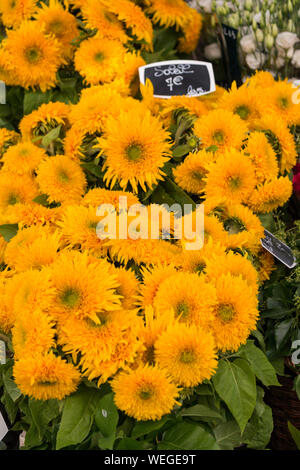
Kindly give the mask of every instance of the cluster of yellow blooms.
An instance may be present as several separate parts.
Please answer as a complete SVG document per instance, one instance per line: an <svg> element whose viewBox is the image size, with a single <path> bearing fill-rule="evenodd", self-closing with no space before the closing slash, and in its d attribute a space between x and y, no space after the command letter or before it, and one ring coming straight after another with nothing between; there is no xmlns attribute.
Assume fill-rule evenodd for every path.
<svg viewBox="0 0 300 470"><path fill-rule="evenodd" d="M299 112L293 102L293 88L285 82L275 82L269 74L259 73L238 89L234 87L228 92L218 87L215 93L202 97L175 97L168 100L155 99L150 82L141 87L142 99L134 99L131 84L141 58L124 52L122 43L127 41L126 20L135 25L134 35L151 48L151 25L140 8L128 0L112 2L100 0L104 10L93 9L94 0L74 2L92 28L103 28L108 36L97 36L82 42L75 53L75 65L90 86L84 89L76 106L51 101L21 119L19 133L0 128L0 225L18 224L18 233L7 243L0 234L0 329L12 337L15 361L13 378L23 394L38 399L63 398L75 391L84 376L100 385L110 380L118 408L138 420L159 419L177 404L182 388L194 387L213 376L218 364L218 352L237 351L256 327L258 316L258 288L269 276L274 267L272 257L261 249L260 239L264 236L264 229L257 214L269 212L284 204L291 195L292 185L286 174L296 163L296 150L292 134L287 126L300 124ZM101 240L95 231L98 223L97 206L108 203L119 209L119 196L127 196L128 205L139 203L139 196L165 179L165 164L173 164L172 150L173 144L169 130L175 111L184 108L195 120L189 139L196 143L195 149L173 168L173 180L197 202L205 199L204 247L197 251L187 250L186 240L141 239ZM58 67L71 37L73 15L63 10L71 24L61 32L59 49L54 38L35 26L34 21L46 21L46 32L54 23L51 12L63 6L51 0L49 6L38 9L34 0L15 0L22 14L9 10L11 2L3 0L0 9L3 21L10 29L3 46L6 54L15 53L15 69L7 74L25 87L37 85L46 88L54 82L52 66ZM190 18L184 1L151 0L144 3L153 20L185 29ZM39 60L40 49L27 57L38 64L39 76L30 65L27 73L17 56L34 36L38 45L47 49L44 67ZM94 185L88 184L85 169L92 160L100 171ZM45 134L58 127L61 135L46 147L42 145ZM99 61L107 61L100 78L93 61L99 53ZM124 53L122 77L116 76L114 54L119 67ZM26 20L35 10L35 20L19 24L21 17ZM47 195L47 203L42 205L43 195ZM60 12L57 19L64 20Z"/></svg>

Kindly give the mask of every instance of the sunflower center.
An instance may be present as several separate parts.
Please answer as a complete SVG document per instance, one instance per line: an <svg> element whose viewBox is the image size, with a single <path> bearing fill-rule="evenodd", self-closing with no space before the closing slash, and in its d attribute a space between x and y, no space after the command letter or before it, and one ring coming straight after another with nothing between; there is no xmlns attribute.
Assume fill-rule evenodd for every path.
<svg viewBox="0 0 300 470"><path fill-rule="evenodd" d="M70 179L68 174L67 174L62 168L59 172L58 176L61 182L65 183L69 181Z"/></svg>
<svg viewBox="0 0 300 470"><path fill-rule="evenodd" d="M62 37L64 33L64 26L62 22L57 19L56 19L49 23L49 30L53 33L58 37Z"/></svg>
<svg viewBox="0 0 300 470"><path fill-rule="evenodd" d="M130 161L135 161L139 160L142 156L143 154L142 147L138 144L133 144L128 147L127 146L126 152L127 156Z"/></svg>
<svg viewBox="0 0 300 470"><path fill-rule="evenodd" d="M239 189L241 185L241 180L239 176L231 176L233 177L229 177L228 182L231 189L234 190Z"/></svg>
<svg viewBox="0 0 300 470"><path fill-rule="evenodd" d="M242 221L240 219L236 218L229 218L231 219L227 219L224 223L224 226L225 230L231 234L236 234L246 230L246 228Z"/></svg>
<svg viewBox="0 0 300 470"><path fill-rule="evenodd" d="M235 113L239 115L241 119L246 120L248 117L250 113L250 111L248 107L244 105L240 105L242 106L238 106L235 110Z"/></svg>
<svg viewBox="0 0 300 470"><path fill-rule="evenodd" d="M16 2L17 1L13 0L11 1L9 6L11 7L9 8L13 8L11 9L15 8L16 4Z"/></svg>
<svg viewBox="0 0 300 470"><path fill-rule="evenodd" d="M185 302L180 302L176 307L176 316L181 316L182 318L186 318L188 316L189 312L189 307L187 303Z"/></svg>
<svg viewBox="0 0 300 470"><path fill-rule="evenodd" d="M153 395L154 394L152 388L150 386L142 389L138 392L139 398L141 398L143 400L149 400Z"/></svg>
<svg viewBox="0 0 300 470"><path fill-rule="evenodd" d="M96 56L94 57L97 62L102 62L104 60L104 56L102 52L98 52L94 55Z"/></svg>
<svg viewBox="0 0 300 470"><path fill-rule="evenodd" d="M20 200L18 196L14 194L10 194L7 201L8 205L13 205L18 204L16 203L20 202Z"/></svg>
<svg viewBox="0 0 300 470"><path fill-rule="evenodd" d="M200 274L202 273L206 266L205 263L200 263L196 264L194 268L194 272Z"/></svg>
<svg viewBox="0 0 300 470"><path fill-rule="evenodd" d="M202 175L199 171L195 171L192 173L192 177L194 180L201 181L203 180L203 173Z"/></svg>
<svg viewBox="0 0 300 470"><path fill-rule="evenodd" d="M38 381L37 384L40 386L53 386L57 384L58 382L54 380L53 381L47 380L44 381L43 379L42 381Z"/></svg>
<svg viewBox="0 0 300 470"><path fill-rule="evenodd" d="M30 47L25 51L25 53L26 57L29 62L33 64L37 63L41 57L41 50L38 48L34 46Z"/></svg>
<svg viewBox="0 0 300 470"><path fill-rule="evenodd" d="M289 104L289 101L287 97L280 97L278 100L279 106L283 109L284 109L288 108Z"/></svg>
<svg viewBox="0 0 300 470"><path fill-rule="evenodd" d="M193 351L188 349L186 349L180 353L180 357L179 358L180 362L182 362L186 364L189 364L195 361L195 355Z"/></svg>
<svg viewBox="0 0 300 470"><path fill-rule="evenodd" d="M155 356L154 345L151 345L150 347L149 345L144 353L144 357L146 362L150 364L153 364L155 359Z"/></svg>
<svg viewBox="0 0 300 470"><path fill-rule="evenodd" d="M80 292L76 289L72 287L67 287L62 293L60 297L61 302L67 307L69 308L73 308L77 306L80 301Z"/></svg>
<svg viewBox="0 0 300 470"><path fill-rule="evenodd" d="M220 144L224 142L224 134L223 132L219 130L220 131L216 131L213 135L213 137L214 141Z"/></svg>
<svg viewBox="0 0 300 470"><path fill-rule="evenodd" d="M99 322L97 323L93 320L89 318L86 318L85 320L88 325L94 328L100 328L104 326L108 323L108 317L105 313L101 312L101 313L100 312L96 313L96 315L99 320Z"/></svg>
<svg viewBox="0 0 300 470"><path fill-rule="evenodd" d="M228 304L220 304L218 308L218 314L221 319L224 323L226 323L230 322L233 318L235 314L235 311L232 305Z"/></svg>
<svg viewBox="0 0 300 470"><path fill-rule="evenodd" d="M88 228L91 230L96 230L98 223L97 221L90 221L88 225Z"/></svg>

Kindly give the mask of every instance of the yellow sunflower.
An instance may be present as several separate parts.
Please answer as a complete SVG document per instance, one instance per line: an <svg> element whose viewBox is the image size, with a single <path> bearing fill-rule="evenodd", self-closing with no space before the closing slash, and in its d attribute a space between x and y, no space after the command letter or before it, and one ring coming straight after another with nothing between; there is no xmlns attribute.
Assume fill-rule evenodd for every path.
<svg viewBox="0 0 300 470"><path fill-rule="evenodd" d="M6 209L18 203L31 203L34 198L38 196L38 191L36 185L30 177L26 175L20 176L15 175L10 177L8 173L1 172L0 177L0 209Z"/></svg>
<svg viewBox="0 0 300 470"><path fill-rule="evenodd" d="M163 281L158 289L153 303L158 315L173 309L174 317L185 323L198 325L207 329L212 319L212 312L214 308L216 300L216 295L214 286L206 281L206 278L195 273L179 272L174 275L169 277Z"/></svg>
<svg viewBox="0 0 300 470"><path fill-rule="evenodd" d="M291 196L293 191L293 185L288 176L284 177L274 178L269 181L267 181L262 185L258 186L258 188L252 193L248 203L251 208L254 212L261 213L267 213L271 212L279 207L284 205L288 200Z"/></svg>
<svg viewBox="0 0 300 470"><path fill-rule="evenodd" d="M42 27L37 28L35 22L24 21L18 30L7 30L7 36L3 42L4 48L14 60L14 73L18 81L19 85L27 89L31 88L39 87L43 92L55 85L56 81L56 73L59 67L63 62L58 43L54 36L46 35Z"/></svg>
<svg viewBox="0 0 300 470"><path fill-rule="evenodd" d="M121 296L121 304L123 309L128 310L136 308L137 300L137 296L139 287L139 283L134 273L131 269L127 269L123 267L115 267L113 264L111 267L112 272L116 277L117 281L119 285L116 289L117 294Z"/></svg>
<svg viewBox="0 0 300 470"><path fill-rule="evenodd" d="M7 150L11 145L15 145L18 141L20 137L19 134L14 131L9 130L5 128L0 128L0 159L2 156Z"/></svg>
<svg viewBox="0 0 300 470"><path fill-rule="evenodd" d="M51 230L55 230L58 226L58 222L61 218L60 212L60 208L53 208L51 209L34 202L25 204L19 203L9 207L5 213L6 223L14 224L18 224L19 228L29 227L33 225L44 226L48 226Z"/></svg>
<svg viewBox="0 0 300 470"><path fill-rule="evenodd" d="M279 170L275 152L274 151L265 134L261 132L252 132L249 136L245 149L245 153L248 154L253 164L255 171L256 178L258 183L262 183L277 177Z"/></svg>
<svg viewBox="0 0 300 470"><path fill-rule="evenodd" d="M50 317L41 310L37 310L31 311L25 310L22 314L18 316L12 330L12 343L14 351L14 356L16 360L18 360L25 356L32 356L36 354L47 354L51 348L55 346L54 336L55 334L54 324Z"/></svg>
<svg viewBox="0 0 300 470"><path fill-rule="evenodd" d="M9 28L15 28L19 27L23 20L30 19L34 13L37 7L37 0L1 0L0 9L1 20L4 25Z"/></svg>
<svg viewBox="0 0 300 470"><path fill-rule="evenodd" d="M126 43L129 39L124 29L122 22L118 20L117 15L111 12L104 8L98 0L87 0L83 5L81 9L82 15L87 26L92 29L97 29L99 35L109 39L113 39L121 41L122 43Z"/></svg>
<svg viewBox="0 0 300 470"><path fill-rule="evenodd" d="M270 276L272 272L276 269L276 266L274 261L274 257L269 252L262 248L261 249L257 254L257 256L255 259L255 265L257 270L260 283L262 283L270 279Z"/></svg>
<svg viewBox="0 0 300 470"><path fill-rule="evenodd" d="M4 254L6 249L7 243L3 237L4 236L0 235L0 263L1 265L4 261Z"/></svg>
<svg viewBox="0 0 300 470"><path fill-rule="evenodd" d="M138 331L138 336L142 343L145 349L141 352L139 360L144 364L153 365L155 360L154 355L154 347L157 340L161 333L165 331L172 320L172 312L169 312L164 315L157 317L154 310L152 306L149 305L145 307L144 320L141 324L140 328Z"/></svg>
<svg viewBox="0 0 300 470"><path fill-rule="evenodd" d="M155 367L145 365L129 372L121 372L112 380L112 388L115 395L114 399L118 408L137 420L159 420L165 414L170 413L175 405L179 392L178 388L172 383L165 372Z"/></svg>
<svg viewBox="0 0 300 470"><path fill-rule="evenodd" d="M11 146L3 156L2 161L4 164L2 171L6 171L11 173L12 176L14 174L19 175L27 175L31 177L41 161L47 156L45 150L37 147L29 141L24 141L17 144L18 145Z"/></svg>
<svg viewBox="0 0 300 470"><path fill-rule="evenodd" d="M246 136L248 128L246 123L237 115L228 110L218 110L211 110L209 113L199 118L194 125L194 132L196 136L200 138L204 147L216 146L220 149L226 149L229 147L233 147L237 149L240 149Z"/></svg>
<svg viewBox="0 0 300 470"><path fill-rule="evenodd" d="M176 273L176 269L174 265L166 265L159 265L152 267L147 267L149 268L142 267L141 271L143 278L143 282L140 286L139 289L138 304L144 309L152 305L158 289L161 283L166 279Z"/></svg>
<svg viewBox="0 0 300 470"><path fill-rule="evenodd" d="M188 20L186 24L182 27L183 33L183 37L179 37L178 51L189 54L193 52L196 48L198 44L202 27L202 18L201 14L196 11L193 11Z"/></svg>
<svg viewBox="0 0 300 470"><path fill-rule="evenodd" d="M16 236L11 239L7 246L4 257L6 264L17 271L24 271L32 268L35 269L41 269L41 267L51 264L57 257L60 244L60 235L57 233L50 233L42 227L33 225L33 226L19 230Z"/></svg>
<svg viewBox="0 0 300 470"><path fill-rule="evenodd" d="M44 26L46 34L51 34L55 36L59 43L62 55L65 58L71 58L74 47L71 45L71 41L75 39L79 35L79 31L77 27L77 22L75 16L74 16L66 10L58 0L50 0L48 6L42 3L34 16L38 25Z"/></svg>
<svg viewBox="0 0 300 470"><path fill-rule="evenodd" d="M79 201L84 192L86 185L85 175L78 163L74 161L66 155L57 155L46 158L40 165L37 170L37 175L36 180L42 193L47 195L50 202L54 201L64 203L75 203Z"/></svg>
<svg viewBox="0 0 300 470"><path fill-rule="evenodd" d="M206 272L206 267L208 262L213 254L218 257L225 254L225 246L219 242L214 240L210 237L204 245L201 250L192 250L194 251L187 250L183 250L182 254L180 258L181 260L180 264L183 270L188 272L201 274L202 272Z"/></svg>
<svg viewBox="0 0 300 470"><path fill-rule="evenodd" d="M146 17L142 9L137 5L129 0L118 0L118 2L112 2L109 0L101 0L101 2L105 7L108 10L116 15L120 21L124 22L127 28L131 30L131 34L137 38L140 41L145 42L145 49L152 49L152 43L153 33L152 24L149 18Z"/></svg>
<svg viewBox="0 0 300 470"><path fill-rule="evenodd" d="M96 231L97 225L102 219L96 215L96 208L91 206L86 207L79 205L68 205L63 210L62 215L62 219L59 223L61 230L63 241L74 248L80 246L81 250L88 250L95 255L104 255L108 252L104 245L104 241L99 238Z"/></svg>
<svg viewBox="0 0 300 470"><path fill-rule="evenodd" d="M120 198L126 198L128 209L132 205L140 203L139 199L133 193L124 191L116 191L108 190L104 188L93 188L88 191L83 198L82 202L84 205L96 207L100 206L102 204L112 204L116 209L118 213L119 211Z"/></svg>
<svg viewBox="0 0 300 470"><path fill-rule="evenodd" d="M110 272L108 263L104 260L89 257L87 254L74 251L63 253L51 266L50 268L52 282L56 290L55 297L49 307L53 315L58 318L66 318L75 316L79 318L89 318L96 323L101 323L97 315L104 310L117 310L120 305L120 296L115 293L118 286L115 276Z"/></svg>
<svg viewBox="0 0 300 470"><path fill-rule="evenodd" d="M103 138L99 139L99 144L105 157L105 162L103 168L105 171L104 179L112 188L118 181L122 189L126 189L127 185L130 184L134 192L138 192L138 184L145 191L147 190L146 186L151 187L159 181L163 179L164 173L161 168L170 159L170 144L168 141L169 136L168 132L163 129L159 121L148 112L144 114L134 109L125 113L121 113L119 119L108 118L105 134Z"/></svg>
<svg viewBox="0 0 300 470"><path fill-rule="evenodd" d="M215 279L215 283L218 302L214 310L214 319L211 325L211 330L214 336L217 348L222 351L237 351L240 345L245 343L251 331L255 329L258 316L257 301L257 297L247 282L240 277L229 274L222 274L219 278Z"/></svg>
<svg viewBox="0 0 300 470"><path fill-rule="evenodd" d="M245 84L238 88L237 89L236 82L233 82L231 89L227 92L226 90L218 102L218 108L228 110L237 115L244 121L248 124L250 128L252 127L254 120L260 117L260 111L259 102L258 98L257 91L254 87L250 87Z"/></svg>
<svg viewBox="0 0 300 470"><path fill-rule="evenodd" d="M14 379L18 387L24 395L40 400L57 399L62 400L65 396L69 395L75 391L80 381L80 375L73 365L58 357L51 353L44 355L35 355L22 358L15 363L13 370Z"/></svg>
<svg viewBox="0 0 300 470"><path fill-rule="evenodd" d="M190 18L196 13L182 0L151 0L150 5L146 10L147 13L152 16L153 21L161 26L170 27L175 26L177 31L180 28L185 28L190 21Z"/></svg>
<svg viewBox="0 0 300 470"><path fill-rule="evenodd" d="M199 118L204 115L208 114L209 110L206 104L195 97L181 96L173 96L167 100L163 99L161 104L162 108L161 114L163 115L168 123L171 119L171 116L174 110L180 109L182 108L187 110L190 114L195 116Z"/></svg>
<svg viewBox="0 0 300 470"><path fill-rule="evenodd" d="M21 120L19 126L23 139L34 139L34 143L38 145L37 137L42 137L52 130L60 125L64 132L70 127L68 119L70 108L67 104L57 101L59 102L50 102L42 105L37 109L26 115Z"/></svg>
<svg viewBox="0 0 300 470"><path fill-rule="evenodd" d="M223 155L218 158L216 163L211 164L208 169L208 173L205 179L206 186L205 191L207 197L213 197L218 192L219 197L225 197L228 201L238 203L243 202L247 203L249 197L253 191L256 185L256 181L254 167L250 160L244 155L234 148L225 148Z"/></svg>
<svg viewBox="0 0 300 470"><path fill-rule="evenodd" d="M9 300L13 313L17 316L24 311L42 310L44 312L51 314L50 307L55 295L55 291L51 282L49 273L46 269L38 270L31 270L33 269L14 275L14 277L7 282L7 290L11 296Z"/></svg>
<svg viewBox="0 0 300 470"><path fill-rule="evenodd" d="M208 277L212 282L220 277L221 275L229 273L233 276L241 276L248 284L254 291L257 295L258 289L258 275L256 269L248 258L244 256L230 252L225 254L219 255L214 252L213 251L211 255L206 261L206 273Z"/></svg>
<svg viewBox="0 0 300 470"><path fill-rule="evenodd" d="M205 188L205 183L204 179L208 171L206 166L214 161L213 153L202 150L195 153L190 153L185 159L183 163L178 166L173 170L173 174L175 181L180 187L188 192L195 194L202 194Z"/></svg>
<svg viewBox="0 0 300 470"><path fill-rule="evenodd" d="M253 253L256 253L260 247L260 241L264 236L264 229L259 218L247 207L239 204L227 206L227 212L223 215L222 220L224 226L228 234L226 243L227 249L233 249L238 247L248 250Z"/></svg>
<svg viewBox="0 0 300 470"><path fill-rule="evenodd" d="M277 114L271 113L266 114L255 122L255 128L265 132L276 153L279 163L280 173L283 174L290 171L295 166L297 158L297 152L293 136L290 132L285 121L280 118Z"/></svg>
<svg viewBox="0 0 300 470"><path fill-rule="evenodd" d="M295 88L291 85L293 84L286 81L275 81L271 87L255 90L260 113L263 116L266 111L274 113L288 125L296 124L298 114L298 105L294 103L293 96L295 92Z"/></svg>
<svg viewBox="0 0 300 470"><path fill-rule="evenodd" d="M82 42L76 52L74 60L75 69L83 76L86 82L91 85L96 85L102 82L109 82L113 80L118 73L119 68L126 52L123 46L119 41L102 38L98 36L94 36Z"/></svg>
<svg viewBox="0 0 300 470"><path fill-rule="evenodd" d="M16 291L15 286L11 284L11 280L6 281L0 278L0 329L5 333L10 333L15 323L16 315L13 309L12 300L14 295Z"/></svg>
<svg viewBox="0 0 300 470"><path fill-rule="evenodd" d="M155 359L159 367L166 371L175 383L187 387L192 387L197 385L205 380L209 380L216 370L218 364L214 339L210 332L206 331L200 327L195 325L186 325L176 322L168 327L166 331L162 332L155 344Z"/></svg>
<svg viewBox="0 0 300 470"><path fill-rule="evenodd" d="M271 87L275 84L275 80L273 76L270 72L262 71L256 71L254 75L250 76L252 77L248 79L244 85L253 87L257 89L258 87L265 88Z"/></svg>

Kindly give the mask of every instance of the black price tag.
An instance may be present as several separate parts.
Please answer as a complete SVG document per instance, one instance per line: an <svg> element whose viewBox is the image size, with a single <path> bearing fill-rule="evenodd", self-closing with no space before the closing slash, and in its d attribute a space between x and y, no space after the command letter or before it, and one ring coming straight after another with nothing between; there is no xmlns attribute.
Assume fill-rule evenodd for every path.
<svg viewBox="0 0 300 470"><path fill-rule="evenodd" d="M295 267L297 263L294 255L291 249L285 244L273 235L272 233L265 229L264 231L265 235L265 239L261 239L261 243L263 247L286 266L291 269L291 268Z"/></svg>
<svg viewBox="0 0 300 470"><path fill-rule="evenodd" d="M234 80L237 84L239 87L242 83L241 73L238 54L238 45L237 41L238 35L238 30L222 23L222 32L225 40L226 46L226 59L228 69L229 81L228 86L229 84L229 88Z"/></svg>
<svg viewBox="0 0 300 470"><path fill-rule="evenodd" d="M210 93L215 91L215 81L212 64L207 62L188 60L173 60L153 63L139 68L140 83L144 84L148 78L152 83L154 90L154 96L160 98L169 98L172 96L199 96Z"/></svg>

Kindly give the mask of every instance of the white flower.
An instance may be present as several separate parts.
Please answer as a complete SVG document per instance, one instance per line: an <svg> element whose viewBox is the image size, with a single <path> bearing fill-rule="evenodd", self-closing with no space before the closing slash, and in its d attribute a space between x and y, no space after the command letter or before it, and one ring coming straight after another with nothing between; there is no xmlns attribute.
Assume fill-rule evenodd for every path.
<svg viewBox="0 0 300 470"><path fill-rule="evenodd" d="M212 11L212 0L198 0L198 4L204 12L209 13L213 12Z"/></svg>
<svg viewBox="0 0 300 470"><path fill-rule="evenodd" d="M285 62L284 58L280 56L278 56L275 63L277 69L280 69L284 66Z"/></svg>
<svg viewBox="0 0 300 470"><path fill-rule="evenodd" d="M279 33L276 39L276 45L278 49L284 49L286 50L292 48L297 41L299 40L296 34L286 31L285 32Z"/></svg>
<svg viewBox="0 0 300 470"><path fill-rule="evenodd" d="M254 52L256 48L256 45L252 34L248 34L248 35L243 36L241 40L240 41L240 45L244 53L247 54Z"/></svg>
<svg viewBox="0 0 300 470"><path fill-rule="evenodd" d="M247 54L245 58L246 62L246 63L250 69L255 70L259 68L264 64L265 60L266 59L265 54L258 52L256 54L250 53L252 54Z"/></svg>
<svg viewBox="0 0 300 470"><path fill-rule="evenodd" d="M300 49L299 49L295 51L293 56L292 59L292 65L297 68L300 68Z"/></svg>
<svg viewBox="0 0 300 470"><path fill-rule="evenodd" d="M204 48L204 54L207 59L212 60L220 59L221 57L221 51L220 47L218 43L215 42L208 45Z"/></svg>

